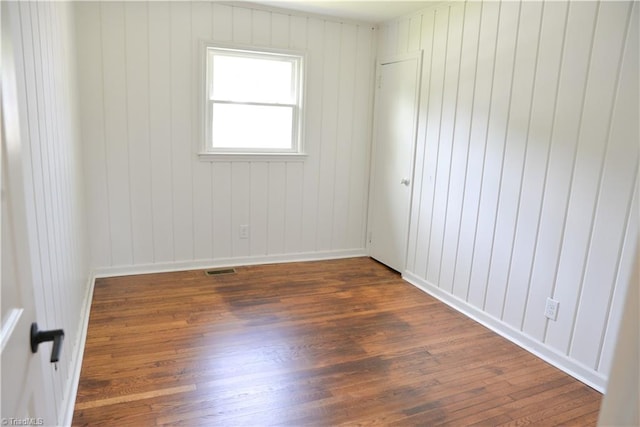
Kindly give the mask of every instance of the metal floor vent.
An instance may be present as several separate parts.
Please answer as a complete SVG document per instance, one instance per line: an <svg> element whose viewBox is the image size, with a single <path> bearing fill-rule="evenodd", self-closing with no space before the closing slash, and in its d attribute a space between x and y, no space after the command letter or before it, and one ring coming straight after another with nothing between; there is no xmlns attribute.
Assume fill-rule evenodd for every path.
<svg viewBox="0 0 640 427"><path fill-rule="evenodd" d="M209 276L222 275L231 274L235 274L236 270L233 268L223 268L225 269L221 269L209 270L205 271L205 275Z"/></svg>

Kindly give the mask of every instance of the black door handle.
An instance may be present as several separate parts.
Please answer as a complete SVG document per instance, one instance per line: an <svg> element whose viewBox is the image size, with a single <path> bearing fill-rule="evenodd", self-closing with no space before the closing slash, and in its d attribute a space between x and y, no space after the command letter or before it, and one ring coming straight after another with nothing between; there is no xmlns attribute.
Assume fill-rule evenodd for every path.
<svg viewBox="0 0 640 427"><path fill-rule="evenodd" d="M32 352L36 353L40 343L48 341L53 341L53 344L50 362L55 363L59 361L59 356L64 335L64 331L62 329L45 331L39 331L36 321L31 324L31 330L30 339Z"/></svg>

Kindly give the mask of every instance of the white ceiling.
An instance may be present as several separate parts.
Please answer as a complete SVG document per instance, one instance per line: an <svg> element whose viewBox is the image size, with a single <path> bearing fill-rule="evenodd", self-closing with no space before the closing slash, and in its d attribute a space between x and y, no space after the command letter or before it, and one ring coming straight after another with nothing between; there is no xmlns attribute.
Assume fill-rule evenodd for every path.
<svg viewBox="0 0 640 427"><path fill-rule="evenodd" d="M424 8L440 1L381 1L363 0L349 1L327 0L317 0L313 1L307 0L251 0L255 3L276 7L333 16L366 22L377 23L392 19Z"/></svg>

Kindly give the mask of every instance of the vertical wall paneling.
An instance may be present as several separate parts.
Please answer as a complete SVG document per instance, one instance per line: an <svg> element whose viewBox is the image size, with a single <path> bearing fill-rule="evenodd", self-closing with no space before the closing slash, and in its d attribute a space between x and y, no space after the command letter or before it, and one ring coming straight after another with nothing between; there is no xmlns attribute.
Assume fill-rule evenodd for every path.
<svg viewBox="0 0 640 427"><path fill-rule="evenodd" d="M74 7L68 3L32 3L12 2L7 5L16 71L16 78L23 162L25 207L35 303L41 324L65 329L66 337L57 369L53 370L43 354L46 393L51 397L55 410L56 420L44 420L52 425L69 423L69 410L73 405L73 392L80 347L84 311L88 303L85 299L89 274L88 260L85 256L86 237L84 203L83 161L77 127L75 52ZM103 132L102 125L103 115L101 106L95 105L92 111L96 115L88 121L95 126L92 143L101 151ZM103 197L109 191L103 186L105 169L100 167L100 162L94 162L95 183L104 190ZM97 73L89 77L96 85L92 93L101 100L101 74L97 68L90 68ZM90 25L98 21L89 19L86 26L88 42L100 40L99 35ZM100 235L109 242L110 236L108 231ZM102 204L96 200L99 207L108 209L108 202ZM109 259L109 252L97 252ZM99 223L105 218L97 214L96 219Z"/></svg>
<svg viewBox="0 0 640 427"><path fill-rule="evenodd" d="M440 156L437 141L439 136L444 98L446 52L450 5L435 14L432 48L433 50L430 68L429 92L430 96L427 121L433 125L427 128L425 135L425 154L426 160L424 169L428 175L427 183L422 187L425 202L429 206L426 210L428 217L422 222L424 230L418 230L419 235L431 236L433 228L435 200L435 189L438 171L436 159ZM423 269L425 275L433 274L433 268L429 266L435 264L433 259L436 255L427 250L434 239L430 238L426 242L427 255L424 259L420 258L421 263L415 266ZM436 221L445 218L435 218Z"/></svg>
<svg viewBox="0 0 640 427"><path fill-rule="evenodd" d="M638 142L638 11L634 2L472 2L438 4L417 14L381 24L379 52L391 55L419 49L411 37L413 23L420 21L421 46L425 51L407 271L405 278L597 388L605 389L624 292L628 283L637 240ZM545 302L550 297L560 302L556 321L544 317Z"/></svg>
<svg viewBox="0 0 640 427"><path fill-rule="evenodd" d="M193 184L193 255L194 259L213 259L213 223L212 219L214 198L213 197L212 163L204 162L192 162ZM212 9L214 5L209 2L193 2L191 9L191 34L192 40L210 40L213 36L213 28ZM191 140L189 146L192 153L200 148L199 134L201 135L200 123L201 107L201 97L191 95ZM201 79L202 71L200 67L201 61L201 45L197 42L191 42L191 94L196 94L203 88Z"/></svg>
<svg viewBox="0 0 640 427"><path fill-rule="evenodd" d="M191 111L192 88L191 83L191 48L192 44L191 27L191 2L171 2L170 4L171 64L170 76L171 80L171 141L173 205L174 261L194 260L193 197L193 174L192 170L193 148L191 132L191 117L197 113Z"/></svg>
<svg viewBox="0 0 640 427"><path fill-rule="evenodd" d="M426 249L427 243L426 239L419 239L418 236L422 231L427 220L427 209L421 209L422 203L429 196L424 189L429 183L425 173L426 153L425 141L426 135L426 124L424 120L419 120L417 128L415 161L412 191L412 198L408 242L407 267L408 271L424 271L424 267L421 266L422 262L426 262ZM421 14L422 32L421 45L423 49L423 71L421 79L421 92L419 100L419 110L423 116L429 117L430 105L431 80L433 61L433 35L435 16L435 9L425 11ZM379 43L378 50L383 49L384 41L379 35Z"/></svg>
<svg viewBox="0 0 640 427"><path fill-rule="evenodd" d="M563 352L567 352L575 326L574 320L584 287L588 263L595 267L599 261L588 259L593 231L596 202L600 190L599 186L607 144L607 135L610 124L618 74L631 4L621 2L610 4L599 9L591 50L591 55L585 87L581 121L577 136L577 145L574 155L569 197L566 209L562 243L556 280L554 296L565 303L563 312L558 314L558 322L548 324L546 341ZM607 227L607 234L611 234L611 243L618 242L614 225ZM600 306L600 297L594 302Z"/></svg>
<svg viewBox="0 0 640 427"><path fill-rule="evenodd" d="M334 207L335 163L337 148L337 131L339 104L339 76L343 65L340 61L342 29L342 24L324 21L324 37L322 93L321 128L321 137L319 158L320 164L320 171L317 200L318 217L323 220L318 221L316 232L316 249L325 251L331 249L331 239L333 230L333 222L323 219L331 216Z"/></svg>
<svg viewBox="0 0 640 427"><path fill-rule="evenodd" d="M127 83L126 78L125 49L126 42L125 37L124 5L120 3L100 3L103 33L102 40L103 63L113 64L108 73L103 73L104 95L104 121L106 160L111 167L108 168L109 193L108 193L111 223L112 239L112 259L115 264L129 264L133 263L131 212L129 148L127 125L129 113L126 108Z"/></svg>
<svg viewBox="0 0 640 427"><path fill-rule="evenodd" d="M304 167L300 162L286 164L285 174L286 184L286 201L284 222L285 224L285 232L284 253L296 253L301 251L302 227L302 204L304 187L303 186L303 179Z"/></svg>
<svg viewBox="0 0 640 427"><path fill-rule="evenodd" d="M170 268L180 265L232 263L231 259L279 259L364 253L369 133L372 97L371 76L375 45L372 27L262 8L197 1L184 3L158 2L145 3L109 2L78 5L78 33L81 41L85 34L91 42L79 43L80 98L87 107L83 113L82 130L88 139L86 159L91 162L89 202L91 228L100 228L92 252L92 261L99 271ZM197 155L201 145L202 60L199 45L204 40L300 50L306 53L307 64L305 89L303 146L307 155L303 161L200 161ZM240 239L240 226L249 225L249 237ZM415 39L417 30L415 19L412 25Z"/></svg>
<svg viewBox="0 0 640 427"><path fill-rule="evenodd" d="M459 289L459 295L468 302L477 289L472 290L470 285L479 217L479 206L487 145L487 136L489 120L491 113L491 98L494 80L495 60L500 12L500 4L496 2L482 4L479 28L479 40L476 55L474 94L471 105L460 106L470 111L471 118L468 159L466 173L465 189L463 198L457 252L454 289Z"/></svg>
<svg viewBox="0 0 640 427"><path fill-rule="evenodd" d="M509 113L505 138L505 145L495 223L495 227L485 310L496 318L502 318L514 237L516 220L518 216L518 201L521 188L524 158L528 142L529 124L533 94L542 6L541 2L522 2L520 11L518 35L516 39L516 54L513 65L513 78L511 89Z"/></svg>
<svg viewBox="0 0 640 427"><path fill-rule="evenodd" d="M421 30L423 15L419 14L411 17L410 19L407 49L409 52L417 50L421 48Z"/></svg>
<svg viewBox="0 0 640 427"><path fill-rule="evenodd" d="M397 41L396 39L397 44L396 51L399 52L403 52L403 53L408 51L408 47L410 34L410 26L411 22L410 18L405 18L397 22Z"/></svg>
<svg viewBox="0 0 640 427"><path fill-rule="evenodd" d="M478 307L486 308L489 272L493 256L497 209L500 194L507 134L509 124L513 91L513 72L520 19L521 3L507 2L501 4L498 21L499 21L493 72L493 80L489 111L489 121L487 129L481 190L471 275L469 302Z"/></svg>
<svg viewBox="0 0 640 427"><path fill-rule="evenodd" d="M107 167L104 145L103 80L101 37L101 28L100 9L88 3L77 3L76 8L76 33L83 36L77 38L77 48L79 52L84 52L84 60L78 61L79 91L82 95L80 102L79 116L82 127L82 137L84 145L84 171L87 183L87 213L90 219L92 234L90 241L91 263L92 267L112 264L111 251L111 221L109 217Z"/></svg>
<svg viewBox="0 0 640 427"><path fill-rule="evenodd" d="M463 38L460 56L460 72L457 105L472 105L471 109L456 109L456 116L449 188L449 197L447 203L447 218L444 238L442 270L441 277L454 294L460 298L466 297L466 288L461 285L464 281L456 281L456 269L458 254L460 230L462 218L461 214L467 182L467 170L469 162L469 143L473 111L473 104L476 87L476 72L479 43L480 20L482 4L478 3L469 3L465 5Z"/></svg>
<svg viewBox="0 0 640 427"><path fill-rule="evenodd" d="M296 253L302 251L302 241L304 185L304 176L306 164L295 162L286 164L286 192L285 223L285 242L284 253ZM307 47L307 18L302 16L298 16L290 15L288 19L287 33L289 38L287 47L298 50L306 51ZM309 84L310 78L308 70L307 76L305 100L308 107L311 88ZM278 14L274 14L273 19L272 28L279 27L281 24L276 25L277 20L281 20ZM303 140L308 153L308 132ZM273 40L275 44L277 39L274 32ZM304 128L309 129L307 123ZM307 112L303 117L309 116Z"/></svg>
<svg viewBox="0 0 640 427"><path fill-rule="evenodd" d="M566 34L560 73L556 107L551 136L549 157L547 161L542 202L533 268L530 278L529 293L526 308L523 329L526 333L543 342L548 319L542 315L547 297L553 296L562 239L566 205L568 200L575 152L578 142L578 132L583 108L594 29L596 22L598 4L592 2L581 6L570 2L565 30Z"/></svg>
<svg viewBox="0 0 640 427"><path fill-rule="evenodd" d="M149 72L149 56L138 53L146 50L149 44L147 20L146 21L147 5L139 2L128 2L124 5L126 44L125 48L126 80L126 111L136 120L127 120L127 138L129 142L130 186L131 220L132 228L133 255L132 259L133 263L148 263L153 262L153 222L148 220L152 213L150 159L149 118L149 87L146 77Z"/></svg>
<svg viewBox="0 0 640 427"><path fill-rule="evenodd" d="M250 194L252 175L251 163L247 162L231 163L231 175L230 179L231 187L231 207L232 215L231 224L232 246L232 257L246 257L250 255L250 239L240 239L239 230L242 225L250 225L251 198Z"/></svg>
<svg viewBox="0 0 640 427"><path fill-rule="evenodd" d="M594 200L590 240L581 292L575 315L570 350L570 354L588 366L597 367L602 339L594 340L594 335L599 337L603 336L614 284L617 277L625 235L630 221L637 222L638 217L630 217L635 180L637 176L638 162L637 143L635 156L628 151L629 141L638 141L637 128L634 124L640 113L637 96L640 88L638 84L638 27L629 28L632 7L637 10L637 4L622 5L629 7L618 11L624 13L614 21L623 20L626 16L628 20L625 30L626 45L616 72L613 101L607 120L607 131L600 143L605 146L599 173L599 179L596 200ZM622 209L617 208L626 204L628 208ZM621 87L625 93L620 92Z"/></svg>
<svg viewBox="0 0 640 427"><path fill-rule="evenodd" d="M149 121L151 176L151 186L152 210L150 219L153 225L154 262L170 262L174 260L175 254L174 244L173 195L173 160L171 154L171 139L173 123L171 116L172 103L171 92L171 70L171 63L173 55L171 48L171 32L170 9L168 3L148 3L148 12L149 44L148 48L149 64L149 74L147 79L149 87ZM83 63L84 51L79 51L79 62ZM110 68L111 64L106 63L102 65L106 72Z"/></svg>
<svg viewBox="0 0 640 427"><path fill-rule="evenodd" d="M356 61L358 49L357 42L357 33L360 27L343 25L341 29L340 54L339 61L341 65L337 84L338 90L337 127L336 142L337 146L334 155L335 172L332 192L334 196L333 203L332 233L330 247L347 247L348 212L350 193L350 186L349 177L350 167L353 163L351 158L353 141L352 137L353 131L355 94L354 79L356 75Z"/></svg>
<svg viewBox="0 0 640 427"><path fill-rule="evenodd" d="M528 127L527 141L514 240L511 257L506 299L510 302L504 306L503 320L514 328L519 329L523 327L524 315L531 282L531 274L535 257L535 249L545 181L546 167L550 153L550 143L557 103L558 88L560 81L561 59L565 36L557 34L557 29L564 27L568 12L568 3L558 2L549 2L544 4L538 46L534 89Z"/></svg>
<svg viewBox="0 0 640 427"><path fill-rule="evenodd" d="M47 40L52 34L45 28L44 15L44 5L30 4L29 10L21 9L29 23L23 30L23 34L32 36L30 46L23 41L25 50L23 56L30 56L29 61L33 66L33 74L29 73L30 66L25 67L25 86L35 87L35 97L37 108L32 114L27 113L28 121L37 124L37 131L30 135L29 146L32 158L25 174L29 174L28 170L32 168L33 179L31 184L28 180L25 185L33 184L32 190L36 198L33 206L27 206L35 211L36 220L41 227L37 236L30 236L31 246L35 243L40 253L35 253L31 249L32 263L39 262L41 270L33 275L34 287L40 291L36 291L41 303L35 306L44 313L47 321L63 324L60 318L62 314L59 310L59 298L56 294L58 283L58 270L62 266L58 264L57 242L54 229L58 213L55 209L53 197L57 194L51 171L56 169L51 155L51 144L54 140L51 130L54 124L51 110L46 107L51 105L50 91L53 85L47 75L49 63L44 63L48 55ZM55 393L61 393L62 383L53 372L46 372L51 376ZM53 398L57 413L60 403L60 395ZM20 81L20 75L15 76Z"/></svg>
<svg viewBox="0 0 640 427"><path fill-rule="evenodd" d="M461 65L462 35L464 31L466 4L450 8L448 25L449 29L447 40L447 54L445 67L447 71L445 75L444 94L441 120L442 124L451 123L451 126L441 126L439 134L440 144L438 163L444 166L437 172L448 179L438 179L436 182L441 191L435 191L439 196L434 207L433 215L445 222L438 229L443 230L441 240L434 242L439 248L439 254L430 257L430 261L437 262L436 270L440 286L451 291L452 287L453 265L453 257L448 260L451 244L454 240L445 241L447 230L455 226L455 222L445 213L449 211L449 204L452 196L451 187L453 152L456 145L457 113L457 108L460 92L460 80L459 76ZM442 215L437 213L441 211Z"/></svg>
<svg viewBox="0 0 640 427"><path fill-rule="evenodd" d="M355 97L353 107L353 116L349 176L349 191L348 224L347 231L348 235L347 247L357 247L365 244L366 222L362 216L367 210L370 146L372 127L372 116L373 94L371 89L373 85L374 73L373 60L370 53L375 49L376 44L372 28L366 25L358 26L357 37L357 47L355 71L353 78L355 94L361 94ZM359 159L367 159L363 162L356 161Z"/></svg>
<svg viewBox="0 0 640 427"><path fill-rule="evenodd" d="M233 37L233 28L232 7L214 2L211 4L212 12L213 40L220 41L231 41Z"/></svg>
<svg viewBox="0 0 640 427"><path fill-rule="evenodd" d="M251 223L250 236L251 255L267 255L268 230L268 224L271 216L269 206L271 200L269 191L270 187L270 164L266 162L255 162L251 164L251 206L250 219L247 224Z"/></svg>
<svg viewBox="0 0 640 427"><path fill-rule="evenodd" d="M267 237L265 240L267 243L267 254L280 254L284 253L285 226L286 227L285 221L286 189L286 164L283 162L271 162L268 166L268 185L267 192L269 195L267 210Z"/></svg>
<svg viewBox="0 0 640 427"><path fill-rule="evenodd" d="M279 48L290 48L290 16L278 13L271 13L270 15L271 23L270 42L271 46Z"/></svg>
<svg viewBox="0 0 640 427"><path fill-rule="evenodd" d="M304 144L308 157L305 162L303 179L304 183L302 222L302 252L308 252L316 250L317 223L321 220L318 211L318 203L320 164L320 155L322 120L322 109L323 101L322 84L311 84L311 82L322 82L323 76L324 46L324 22L317 20L308 20L307 33L307 78L306 89L307 93L305 107L307 111L305 117L305 135ZM311 132L312 128L319 132Z"/></svg>
<svg viewBox="0 0 640 427"><path fill-rule="evenodd" d="M231 175L231 163L226 162L212 164L212 191L213 209L211 218L213 230L213 259L222 258L222 259L232 257L232 241L234 237L232 226L232 190L230 177Z"/></svg>

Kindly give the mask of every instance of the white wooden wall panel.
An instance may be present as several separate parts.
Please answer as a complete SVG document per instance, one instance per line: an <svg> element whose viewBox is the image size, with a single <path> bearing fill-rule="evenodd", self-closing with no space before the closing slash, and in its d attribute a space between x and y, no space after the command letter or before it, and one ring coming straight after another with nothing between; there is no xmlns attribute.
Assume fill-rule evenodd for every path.
<svg viewBox="0 0 640 427"><path fill-rule="evenodd" d="M462 206L455 278L454 289L458 289L458 295L465 300L469 300L471 293L470 285L475 238L478 224L478 211L486 145L486 139L489 116L486 110L490 102L492 86L497 33L498 29L499 4L495 2L482 3L482 8L475 13L480 13L479 40L476 56L475 89L471 105L466 107L470 110L471 119L466 176L465 189ZM472 10L467 10L467 16L471 16ZM484 113L473 114L479 110Z"/></svg>
<svg viewBox="0 0 640 427"><path fill-rule="evenodd" d="M133 256L131 212L129 145L127 126L129 114L126 108L127 86L125 56L126 51L125 36L124 5L120 3L102 3L100 12L103 26L102 48L102 59L103 63L113 64L109 71L103 74L103 81L104 87L109 89L104 91L104 122L106 161L109 166L107 170L109 209L109 216L111 220L112 242L112 259L115 264L127 264L133 262Z"/></svg>
<svg viewBox="0 0 640 427"><path fill-rule="evenodd" d="M373 92L371 88L373 84L374 72L373 59L371 53L375 48L375 39L369 26L358 26L355 58L353 115L349 169L347 236L346 247L357 247L364 242L366 230L366 221L362 220L362 216L367 210L368 183L372 118ZM359 160L367 159L363 162Z"/></svg>
<svg viewBox="0 0 640 427"><path fill-rule="evenodd" d="M626 16L630 11L630 3L616 2L601 8L598 12L594 35L591 45L590 64L585 88L576 148L573 157L573 164L568 204L563 215L565 222L554 295L565 303L562 312L558 314L558 322L548 323L546 342L564 352L568 352L575 325L576 311L581 302L581 294L584 290L586 275L589 260L594 267L601 262L596 259L588 260L588 256L592 245L591 238L593 234L596 202L607 142L614 96L617 90L617 78L628 21ZM615 233L616 224L605 227L607 234L612 234L610 244L618 243ZM629 208L625 202L619 209L624 210ZM595 357L588 363L594 365ZM599 297L594 303L601 304ZM612 283L612 278L605 283ZM629 197L628 190L625 198Z"/></svg>
<svg viewBox="0 0 640 427"><path fill-rule="evenodd" d="M447 203L447 212L445 233L444 238L441 282L446 284L450 292L462 298L466 297L466 288L462 286L455 286L458 282L456 278L456 269L458 254L462 207L466 190L467 168L469 161L469 141L473 114L469 110L456 109L455 114L455 126L453 132L454 139L449 188L449 197ZM464 13L464 26L460 56L460 65L456 105L472 105L474 100L476 85L476 65L480 27L481 3L466 3Z"/></svg>
<svg viewBox="0 0 640 427"><path fill-rule="evenodd" d="M589 64L591 41L597 13L597 3L581 5L570 3L568 13L557 97L557 101L551 136L549 157L544 165L546 171L536 247L523 329L527 333L540 341L544 340L547 322L543 314L546 298L554 294L566 212L566 206L569 197L571 177L575 152L578 142L578 133ZM556 29L556 34L560 33L560 29Z"/></svg>
<svg viewBox="0 0 640 427"><path fill-rule="evenodd" d="M192 162L194 143L191 134L191 117L198 112L192 112L191 58L192 39L191 32L191 4L186 2L171 2L169 11L170 15L170 38L171 65L170 74L171 84L170 89L171 109L170 113L171 131L171 141L173 205L174 259L177 261L194 260L193 193Z"/></svg>
<svg viewBox="0 0 640 427"><path fill-rule="evenodd" d="M103 88L102 49L101 43L102 33L100 15L100 9L87 3L77 3L76 8L76 16L83 16L76 20L76 33L84 35L77 38L77 50L85 53L85 60L78 62L78 76L83 76L78 80L79 92L83 94L80 103L79 117L82 129L84 168L87 184L86 188L87 212L90 219L89 223L92 228L92 236L90 240L91 264L94 268L98 262L111 264L111 235L108 202L106 195L108 193L107 166L105 159ZM82 102L89 99L92 102Z"/></svg>
<svg viewBox="0 0 640 427"><path fill-rule="evenodd" d="M89 276L84 206L83 167L77 127L75 47L73 9L68 3L15 2L8 5L16 67L16 77L23 161L24 185L31 267L39 324L45 328L64 328L66 337L57 370L49 369L44 373L50 377L53 390L43 383L54 406L57 419L47 421L56 424L64 424L73 395L74 368L78 362L80 335L82 331L82 318Z"/></svg>
<svg viewBox="0 0 640 427"><path fill-rule="evenodd" d="M213 259L232 257L232 242L235 237L232 227L232 198L231 173L231 163L225 162L212 164L213 169L212 178L212 189L213 211L212 217L213 233Z"/></svg>
<svg viewBox="0 0 640 427"><path fill-rule="evenodd" d="M149 105L150 163L152 210L150 219L153 225L153 239L154 245L153 258L154 262L169 262L175 259L173 221L173 160L171 156L171 139L173 123L171 121L171 69L172 53L170 49L171 35L170 8L168 3L148 3L149 44L148 49L149 67L148 81L149 89ZM97 267L108 265L119 265L113 262L105 265L104 260L93 258ZM79 63L83 61L84 51L79 50ZM102 63L103 72L107 72L110 64ZM85 95L80 91L81 99ZM77 19L84 19L79 14ZM103 159L107 164L109 160ZM98 24L104 26L104 22Z"/></svg>
<svg viewBox="0 0 640 427"><path fill-rule="evenodd" d="M193 181L200 184L193 187L193 219L194 259L213 259L213 223L212 219L214 202L213 191L213 182L212 178L213 168L211 163L203 162L193 163ZM191 34L193 38L198 39L210 40L213 36L212 4L208 2L193 2L191 12ZM191 96L191 131L192 139L191 144L192 150L197 149L198 143L197 139L201 132L199 116L201 109L201 99ZM193 94L199 90L201 73L200 66L200 46L195 43L191 43L191 88Z"/></svg>
<svg viewBox="0 0 640 427"><path fill-rule="evenodd" d="M81 73L81 96L87 108L83 117L83 134L87 139L87 159L91 162L89 204L98 240L92 247L92 264L103 268L256 257L364 250L373 61L375 44L372 26L342 23L334 20L206 2L107 2L78 5L79 40L89 36L90 43L82 43L78 50ZM304 146L308 156L303 162L202 162L196 157L200 146L200 40L211 40L297 49L307 52L306 104ZM249 225L249 239L240 239L239 226ZM414 38L420 34L414 21Z"/></svg>
<svg viewBox="0 0 640 427"><path fill-rule="evenodd" d="M303 142L308 156L304 163L303 179L304 183L302 219L302 233L301 252L307 252L315 250L317 239L317 225L320 220L318 209L318 201L320 173L320 151L321 141L323 93L322 88L324 53L324 22L313 19L308 20L306 47L307 55L306 107L307 112L305 118L306 134ZM316 129L318 132L310 132L310 129Z"/></svg>
<svg viewBox="0 0 640 427"><path fill-rule="evenodd" d="M78 39L89 37L90 42L80 44L78 51L81 83L81 97L87 108L83 115L83 135L87 140L87 158L91 163L89 190L91 227L100 227L92 252L92 264L99 268L159 265L184 262L228 260L232 258L276 256L364 250L372 81L371 71L375 46L372 27L296 15L207 2L108 2L77 5ZM212 40L297 49L307 52L306 110L304 144L308 157L302 162L202 162L196 157L200 146L200 40ZM249 225L249 239L240 239L240 225Z"/></svg>
<svg viewBox="0 0 640 427"><path fill-rule="evenodd" d="M319 163L320 169L317 197L317 209L319 218L324 218L332 215L334 204L333 196L334 194L337 147L337 130L339 103L339 82L338 78L342 67L340 60L342 25L334 22L324 22L323 66L322 75L322 101ZM318 221L316 228L316 247L321 250L331 250L331 240L333 225L333 221Z"/></svg>
<svg viewBox="0 0 640 427"><path fill-rule="evenodd" d="M528 142L529 121L534 87L534 75L542 6L542 2L523 2L520 9L519 27L516 39L516 54L513 65L513 79L511 87L510 105L506 126L505 142L497 209L493 242L493 253L489 270L487 296L485 310L496 318L502 318L515 231L515 224L518 217L518 202L524 168L524 157Z"/></svg>
<svg viewBox="0 0 640 427"><path fill-rule="evenodd" d="M434 220L439 220L434 216L435 193L434 189L437 182L437 161L439 154L438 144L432 142L437 140L439 135L444 98L443 89L445 81L446 45L450 8L448 7L435 15L433 39L433 59L430 68L430 94L428 114L426 120L434 126L427 127L426 138L425 158L426 156L425 170L429 171L427 184L423 188L423 194L426 190L425 205L426 211L429 216L427 220L423 222L425 234L431 236ZM431 246L442 240L437 238L427 240L426 248L428 255L424 259L424 266L416 266L423 269L425 275L433 275L435 265L434 258L439 254L430 252Z"/></svg>
<svg viewBox="0 0 640 427"><path fill-rule="evenodd" d="M621 309L637 241L637 201L638 153L638 11L634 2L492 2L445 3L382 25L378 35L379 55L387 56L425 49L408 258L405 277L483 321L597 387L604 390ZM560 301L557 321L549 321L543 314L547 297ZM413 34L419 21L420 43Z"/></svg>
<svg viewBox="0 0 640 427"><path fill-rule="evenodd" d="M593 207L592 227L580 301L575 314L575 329L572 334L570 353L589 366L597 366L612 298L613 286L602 286L601 283L614 284L619 271L626 230L632 222L637 228L638 216L630 215L631 206L621 210L619 206L631 205L635 190L633 177L637 179L638 169L638 154L630 156L627 147L630 141L637 141L637 120L640 115L638 96L640 92L637 70L639 48L638 43L638 26L630 27L628 22L624 29L627 42L619 67L616 71L616 84L614 90L614 102L607 118L607 135L600 142L605 148L599 175L597 197ZM631 19L632 13L627 9L621 19ZM637 20L638 7L634 4L634 14ZM626 4L620 6L632 6Z"/></svg>
<svg viewBox="0 0 640 427"><path fill-rule="evenodd" d="M135 120L127 120L127 137L129 141L129 154L131 198L131 219L133 252L132 259L133 263L147 263L153 260L153 222L148 220L152 210L151 186L150 163L149 112L149 85L146 78L149 72L149 55L139 55L140 50L145 50L149 44L148 28L146 20L147 6L142 3L126 3L124 12L125 20L125 31L128 39L125 48L127 112L130 117L135 117Z"/></svg>
<svg viewBox="0 0 640 427"><path fill-rule="evenodd" d="M424 143L418 143L415 152L415 160L413 182L413 198L411 207L408 242L407 267L408 271L424 271L421 261L426 259L426 253L427 239L418 237L421 231L428 220L427 210L421 208L423 202L429 195L422 189L429 184L429 175L425 170L425 163L427 159L425 155L426 148ZM423 70L421 80L421 91L419 99L419 111L428 116L430 107L431 79L432 63L433 36L435 17L435 10L431 10L420 15L422 37L420 41L423 51ZM416 141L424 141L427 127L425 120L418 120ZM385 44L381 43L378 47L378 51L382 51ZM378 35L382 40L382 34Z"/></svg>
<svg viewBox="0 0 640 427"><path fill-rule="evenodd" d="M557 30L563 26L567 15L568 3L550 2L543 5L544 9L538 43L533 98L527 133L528 139L526 149L515 234L511 258L506 298L510 304L505 304L502 319L508 324L518 330L522 330L531 281L531 273L533 266L540 214L542 206L542 194L544 190L546 168L539 166L546 164L550 151L550 141L557 101L556 93L558 89L563 43L563 38L558 39Z"/></svg>

